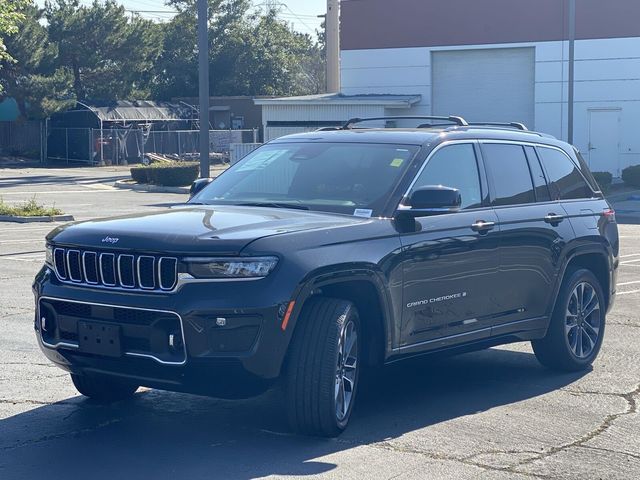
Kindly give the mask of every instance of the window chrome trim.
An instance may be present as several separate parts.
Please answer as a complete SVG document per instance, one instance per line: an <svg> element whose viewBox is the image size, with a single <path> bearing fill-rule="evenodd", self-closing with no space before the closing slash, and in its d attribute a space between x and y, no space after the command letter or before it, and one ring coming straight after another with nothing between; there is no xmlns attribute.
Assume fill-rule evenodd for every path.
<svg viewBox="0 0 640 480"><path fill-rule="evenodd" d="M117 276L120 284L122 288L130 289L135 288L135 257L130 254L119 254L117 261ZM131 263L133 282L131 285L124 283L121 272L121 264L123 257L131 258Z"/></svg>
<svg viewBox="0 0 640 480"><path fill-rule="evenodd" d="M85 301L79 301L70 299L44 296L38 298L38 317L40 317L41 300L50 300L104 307L127 309L175 315L179 321L182 338L184 356L184 360L180 362L174 362L163 360L150 354L144 354L133 352L124 352L125 356L148 358L164 365L170 365L181 366L187 364L187 351L186 340L184 332L184 323L181 315L174 311L155 309L150 309L139 307L133 307L121 305L104 304ZM45 342L42 336L42 331L40 328L38 338L42 345L51 349L57 349L61 347L75 349L79 349L79 345L67 342L60 342L56 344L49 344Z"/></svg>

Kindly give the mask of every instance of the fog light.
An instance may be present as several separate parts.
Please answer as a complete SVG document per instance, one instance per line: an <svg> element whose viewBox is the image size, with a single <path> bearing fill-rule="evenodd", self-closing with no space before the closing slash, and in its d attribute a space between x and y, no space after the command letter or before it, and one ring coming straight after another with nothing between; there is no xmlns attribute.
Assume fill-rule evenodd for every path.
<svg viewBox="0 0 640 480"><path fill-rule="evenodd" d="M46 327L47 322L46 321L46 317L42 316L44 317L41 317L40 322L41 330L43 331L47 331L47 325Z"/></svg>
<svg viewBox="0 0 640 480"><path fill-rule="evenodd" d="M226 326L227 321L226 318L221 317L217 317L219 318L216 318L216 324L218 327L222 327Z"/></svg>

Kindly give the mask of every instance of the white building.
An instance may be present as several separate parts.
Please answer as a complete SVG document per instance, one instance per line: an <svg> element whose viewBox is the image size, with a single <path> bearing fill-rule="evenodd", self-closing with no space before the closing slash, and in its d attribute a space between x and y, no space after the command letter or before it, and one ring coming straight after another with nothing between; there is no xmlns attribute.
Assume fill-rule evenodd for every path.
<svg viewBox="0 0 640 480"><path fill-rule="evenodd" d="M460 115L471 121L522 122L532 128L567 140L568 114L568 0L341 0L341 95L262 100L266 138L346 120L350 117L388 115ZM576 0L575 89L574 143L584 154L594 171L609 171L618 177L625 166L640 163L640 0Z"/></svg>

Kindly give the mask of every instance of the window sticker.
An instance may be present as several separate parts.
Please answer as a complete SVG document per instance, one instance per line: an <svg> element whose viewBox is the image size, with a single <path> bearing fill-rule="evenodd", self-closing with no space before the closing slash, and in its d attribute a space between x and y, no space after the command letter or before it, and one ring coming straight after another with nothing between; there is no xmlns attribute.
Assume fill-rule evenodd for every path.
<svg viewBox="0 0 640 480"><path fill-rule="evenodd" d="M400 158L397 158L393 159L390 165L390 166L395 167L399 167L403 164L404 160L405 159Z"/></svg>
<svg viewBox="0 0 640 480"><path fill-rule="evenodd" d="M370 209L355 209L354 213L353 215L358 217L369 218L372 216L373 211Z"/></svg>
<svg viewBox="0 0 640 480"><path fill-rule="evenodd" d="M287 150L276 150L271 151L257 152L252 158L245 162L242 166L237 169L238 172L242 172L256 170L260 170L265 168L283 154Z"/></svg>

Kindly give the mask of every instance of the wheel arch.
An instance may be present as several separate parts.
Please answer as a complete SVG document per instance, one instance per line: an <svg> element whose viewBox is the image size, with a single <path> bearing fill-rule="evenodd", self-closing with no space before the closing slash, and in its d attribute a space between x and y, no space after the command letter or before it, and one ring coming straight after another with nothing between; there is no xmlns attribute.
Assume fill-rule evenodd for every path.
<svg viewBox="0 0 640 480"><path fill-rule="evenodd" d="M561 285L565 278L568 271L574 268L584 268L592 272L598 280L605 296L607 310L611 304L612 290L612 265L611 256L603 245L594 245L592 246L583 246L572 249L565 258L561 274L558 278L555 293L553 305L554 309L560 292Z"/></svg>
<svg viewBox="0 0 640 480"><path fill-rule="evenodd" d="M389 295L383 275L375 266L371 265L352 266L348 268L335 268L314 272L308 276L294 298L295 302L295 307L288 324L287 329L293 335L305 304L309 299L318 296L323 296L351 301L355 304L359 314L361 327L364 331L365 358L368 365L378 365L383 363L392 347L393 317ZM284 361L286 365L290 349L288 347Z"/></svg>

